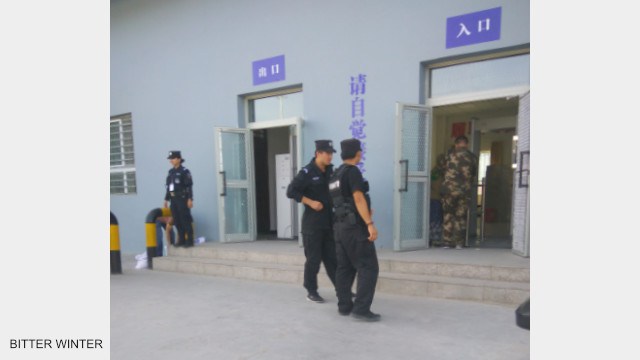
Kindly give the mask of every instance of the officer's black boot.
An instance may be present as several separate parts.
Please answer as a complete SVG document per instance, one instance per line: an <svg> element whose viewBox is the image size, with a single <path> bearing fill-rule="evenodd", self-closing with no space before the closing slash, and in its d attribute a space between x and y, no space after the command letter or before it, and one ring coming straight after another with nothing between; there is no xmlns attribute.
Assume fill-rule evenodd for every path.
<svg viewBox="0 0 640 360"><path fill-rule="evenodd" d="M376 314L370 311L368 312L363 314L353 313L351 314L354 319L364 321L372 322L379 321L381 317L379 314Z"/></svg>

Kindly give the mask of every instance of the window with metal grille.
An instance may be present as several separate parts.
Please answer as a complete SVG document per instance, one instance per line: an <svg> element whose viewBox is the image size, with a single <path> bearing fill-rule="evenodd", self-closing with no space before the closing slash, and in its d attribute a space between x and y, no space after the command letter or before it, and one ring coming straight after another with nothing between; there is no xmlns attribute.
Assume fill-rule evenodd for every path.
<svg viewBox="0 0 640 360"><path fill-rule="evenodd" d="M136 193L136 189L135 166L132 127L132 121L131 114L123 114L125 115L113 116L110 120L110 194L131 194Z"/></svg>

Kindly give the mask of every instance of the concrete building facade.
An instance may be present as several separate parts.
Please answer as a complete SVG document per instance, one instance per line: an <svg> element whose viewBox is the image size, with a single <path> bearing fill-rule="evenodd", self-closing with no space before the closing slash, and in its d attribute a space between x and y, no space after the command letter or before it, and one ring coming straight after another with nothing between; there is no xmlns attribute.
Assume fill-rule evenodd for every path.
<svg viewBox="0 0 640 360"><path fill-rule="evenodd" d="M290 238L297 238L300 207L292 204L286 220L278 222L278 183L293 175L313 157L315 139L331 139L339 149L339 141L356 136L365 144L365 154L361 168L370 183L375 221L379 230L378 247L408 250L433 246L436 235L430 227L431 200L437 199L436 180L431 171L439 154L447 150L454 135L467 134L481 163L478 196L470 214L469 243L511 248L519 255L528 256L529 132L529 0L425 1L412 0L282 1L219 0L215 1L111 0L111 210L118 218L123 253L139 253L145 249L145 216L163 204L168 150L180 150L194 179L194 220L196 236L211 241L252 241L273 236L279 226L290 226ZM277 154L289 154L291 162L278 171ZM340 165L339 152L332 163Z"/></svg>

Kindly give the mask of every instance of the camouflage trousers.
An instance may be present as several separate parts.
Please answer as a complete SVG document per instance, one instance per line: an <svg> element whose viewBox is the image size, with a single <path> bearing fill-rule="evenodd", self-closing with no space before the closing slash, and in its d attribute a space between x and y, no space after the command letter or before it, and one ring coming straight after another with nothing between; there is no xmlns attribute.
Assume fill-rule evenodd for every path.
<svg viewBox="0 0 640 360"><path fill-rule="evenodd" d="M466 236L467 216L467 211L469 206L470 200L467 196L463 196L447 195L442 198L444 216L443 225L443 245L452 247L457 245L464 246Z"/></svg>

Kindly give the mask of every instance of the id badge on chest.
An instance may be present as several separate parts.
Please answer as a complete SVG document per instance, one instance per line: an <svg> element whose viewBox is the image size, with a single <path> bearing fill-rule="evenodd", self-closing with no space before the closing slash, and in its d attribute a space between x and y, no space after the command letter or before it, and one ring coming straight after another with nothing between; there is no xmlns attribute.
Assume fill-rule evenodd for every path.
<svg viewBox="0 0 640 360"><path fill-rule="evenodd" d="M174 191L174 185L172 182L169 186L169 191Z"/></svg>

